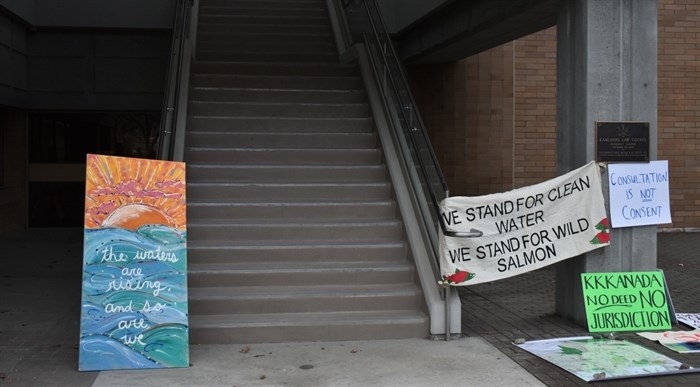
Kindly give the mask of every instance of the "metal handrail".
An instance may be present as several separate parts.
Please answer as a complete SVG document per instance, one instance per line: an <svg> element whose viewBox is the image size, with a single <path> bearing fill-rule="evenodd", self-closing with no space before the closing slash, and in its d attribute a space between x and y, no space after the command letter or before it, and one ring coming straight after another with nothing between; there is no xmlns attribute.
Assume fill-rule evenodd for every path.
<svg viewBox="0 0 700 387"><path fill-rule="evenodd" d="M190 10L193 4L193 0L177 0L175 7L175 15L173 23L173 36L171 46L171 54L167 74L159 131L158 158L162 160L173 160L177 123L177 107L179 98L181 91L181 79L185 59L184 55L187 38L189 30L190 16Z"/></svg>
<svg viewBox="0 0 700 387"><path fill-rule="evenodd" d="M384 66L384 79L379 86L385 94L388 80L394 96L401 106L398 110L405 126L404 131L408 133L408 138L414 151L431 202L435 209L435 218L444 235L451 237L478 237L483 234L479 231L473 229L467 232L461 231L453 231L448 229L439 211L439 201L428 174L427 162L423 159L416 136L420 135L425 146L421 149L428 151L430 160L446 198L449 197L449 188L442 172L431 144L407 82L406 77L387 31L381 14L375 1L361 0L364 7L372 30L372 34L363 34L366 43L371 38L383 51L381 56ZM343 5L346 9L352 6L356 6L357 0L343 1ZM374 20L370 4L371 2L379 25ZM432 239L433 251L438 252L435 243ZM394 63L390 64L387 58L393 58ZM381 36L385 36L385 41L382 41ZM398 90L403 87L404 93ZM395 69L396 74L389 69ZM401 85L397 85L397 78Z"/></svg>
<svg viewBox="0 0 700 387"><path fill-rule="evenodd" d="M387 108L397 101L399 105L394 112L404 124L397 123L393 126L396 138L399 142L403 161L409 171L414 171L416 161L422 177L413 177L414 173L409 173L409 179L415 190L420 217L425 227L428 242L431 246L435 265L439 266L440 249L436 234L437 230L436 223L444 236L455 237L481 237L483 232L473 229L467 232L450 231L440 213L440 204L431 179L428 173L428 163L423 158L423 150L427 150L427 155L446 199L449 195L449 189L434 152L423 123L411 94L405 74L399 61L375 0L343 0L344 16L361 1L364 6L367 18L372 32L362 32L363 39L367 48L368 58L378 79L379 87L384 96L384 103ZM454 290L447 286L443 286L444 290L445 332L445 340L449 341L451 337L451 295ZM371 1L379 23L375 23L370 6ZM383 68L377 65L375 55L381 57ZM408 138L409 147L400 141L401 137ZM431 203L426 203L425 190ZM426 208L433 205L433 212ZM389 114L390 119L394 121L393 114ZM418 147L421 140L424 148ZM369 41L374 40L375 48ZM352 38L344 40L352 42ZM390 96L387 91L394 92ZM387 80L391 88L387 87ZM411 162L415 163L411 169ZM381 51L378 55L375 50ZM439 277L436 269L435 275Z"/></svg>

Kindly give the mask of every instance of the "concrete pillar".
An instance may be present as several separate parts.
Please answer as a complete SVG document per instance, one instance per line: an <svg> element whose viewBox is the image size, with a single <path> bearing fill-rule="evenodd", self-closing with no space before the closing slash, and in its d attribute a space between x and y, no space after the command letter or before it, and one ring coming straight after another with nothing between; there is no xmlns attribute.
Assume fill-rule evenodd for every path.
<svg viewBox="0 0 700 387"><path fill-rule="evenodd" d="M557 170L560 175L595 159L595 121L645 121L650 123L650 158L655 161L657 146L657 0L562 0L558 16L557 81ZM586 324L580 278L581 273L590 272L644 271L656 269L656 226L612 229L612 245L566 261L557 265L556 282L556 310L558 314L571 318L579 324ZM609 215L607 173L603 173L603 188Z"/></svg>

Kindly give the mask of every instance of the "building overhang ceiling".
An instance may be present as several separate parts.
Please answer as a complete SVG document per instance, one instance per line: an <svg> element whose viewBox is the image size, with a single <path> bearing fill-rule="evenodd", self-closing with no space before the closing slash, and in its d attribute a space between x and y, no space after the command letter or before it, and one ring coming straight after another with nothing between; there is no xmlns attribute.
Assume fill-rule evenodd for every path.
<svg viewBox="0 0 700 387"><path fill-rule="evenodd" d="M438 9L402 31L396 37L399 54L406 63L444 62L462 59L505 43L550 27L555 25L560 0L456 0Z"/></svg>

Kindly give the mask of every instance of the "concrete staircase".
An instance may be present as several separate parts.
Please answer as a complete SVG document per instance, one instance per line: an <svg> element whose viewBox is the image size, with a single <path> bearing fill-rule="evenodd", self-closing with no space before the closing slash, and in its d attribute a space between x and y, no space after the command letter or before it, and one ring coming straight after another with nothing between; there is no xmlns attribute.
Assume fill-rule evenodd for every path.
<svg viewBox="0 0 700 387"><path fill-rule="evenodd" d="M188 230L190 335L192 343L237 343L427 337L429 322L408 250L401 221L357 66L338 63L324 0L200 0L196 59L191 72L185 158L188 164Z"/></svg>

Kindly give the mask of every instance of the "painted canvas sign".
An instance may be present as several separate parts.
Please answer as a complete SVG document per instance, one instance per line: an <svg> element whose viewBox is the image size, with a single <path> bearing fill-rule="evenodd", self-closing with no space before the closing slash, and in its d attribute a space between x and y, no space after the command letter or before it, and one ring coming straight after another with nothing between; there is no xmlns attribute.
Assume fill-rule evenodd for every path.
<svg viewBox="0 0 700 387"><path fill-rule="evenodd" d="M97 370L181 367L189 367L187 283L185 163L95 155L88 155L86 170L85 217L84 233L83 276L79 355L79 367L80 371Z"/></svg>
<svg viewBox="0 0 700 387"><path fill-rule="evenodd" d="M665 280L661 271L648 272L589 273L581 274L583 292L588 328L590 332L605 332L659 330L671 328L671 318L665 288Z"/></svg>
<svg viewBox="0 0 700 387"><path fill-rule="evenodd" d="M470 238L451 237L440 233L440 264L443 283L455 286L470 285L507 278L550 265L610 244L610 231L602 193L600 171L593 161L582 167L549 181L507 192L475 197L449 197L442 202L440 208L443 221L449 231L466 232L475 229L483 233L482 237Z"/></svg>
<svg viewBox="0 0 700 387"><path fill-rule="evenodd" d="M648 163L620 164L608 164L611 221L613 228L671 223L668 161L662 160Z"/></svg>
<svg viewBox="0 0 700 387"><path fill-rule="evenodd" d="M639 335L653 341L658 341L659 343L672 350L681 353L696 353L700 352L700 329L696 329L692 331L677 331L655 332L642 332L636 333Z"/></svg>
<svg viewBox="0 0 700 387"><path fill-rule="evenodd" d="M573 374L586 381L605 380L679 373L687 373L696 372L696 369L682 369L682 363L650 350L644 347L625 340L595 339L589 336L530 341L517 345L517 346Z"/></svg>

